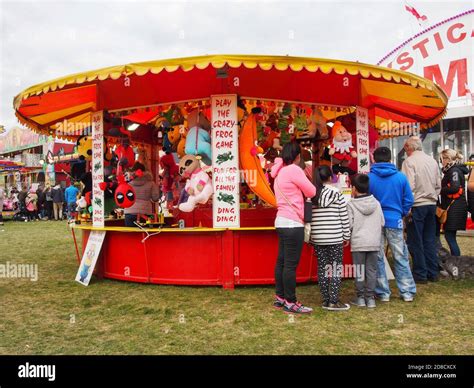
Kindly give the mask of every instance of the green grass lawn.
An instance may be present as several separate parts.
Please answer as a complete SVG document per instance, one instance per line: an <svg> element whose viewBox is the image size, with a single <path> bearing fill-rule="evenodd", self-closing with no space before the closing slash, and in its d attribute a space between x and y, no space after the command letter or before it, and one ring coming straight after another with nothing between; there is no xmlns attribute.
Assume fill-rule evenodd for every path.
<svg viewBox="0 0 474 388"><path fill-rule="evenodd" d="M243 287L230 291L215 287L183 287L148 285L93 279L89 287L84 287L74 281L77 265L72 237L65 222L47 222L25 223L6 222L0 229L0 263L38 263L39 277L37 283L26 279L0 279L0 354L357 354L474 354L474 304L473 295L474 281L443 280L435 284L420 285L414 303L405 303L395 298L388 304L379 304L374 311L352 308L347 312L326 312L319 308L310 316L289 316L272 308L273 287ZM316 283L298 286L299 299L313 307L320 306L319 292ZM463 253L474 255L474 238L462 237L461 241ZM353 280L346 280L343 289L343 301L353 296ZM392 292L397 293L392 283Z"/></svg>

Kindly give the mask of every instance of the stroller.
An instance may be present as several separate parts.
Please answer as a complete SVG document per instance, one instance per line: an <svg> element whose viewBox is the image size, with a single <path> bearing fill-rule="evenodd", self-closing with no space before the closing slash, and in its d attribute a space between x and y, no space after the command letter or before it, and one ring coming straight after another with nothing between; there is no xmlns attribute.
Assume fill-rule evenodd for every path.
<svg viewBox="0 0 474 388"><path fill-rule="evenodd" d="M28 212L24 203L20 202L18 205L18 209L17 210L13 216L12 220L15 221L19 221L24 222L28 220Z"/></svg>

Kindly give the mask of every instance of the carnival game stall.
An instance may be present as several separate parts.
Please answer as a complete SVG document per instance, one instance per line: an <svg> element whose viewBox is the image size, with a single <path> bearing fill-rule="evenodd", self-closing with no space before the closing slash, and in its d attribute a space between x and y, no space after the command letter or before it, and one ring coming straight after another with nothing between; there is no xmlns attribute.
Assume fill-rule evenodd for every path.
<svg viewBox="0 0 474 388"><path fill-rule="evenodd" d="M337 174L337 183L348 196L347 174L370 171L370 152L380 137L397 136L401 127L416 133L436 124L445 114L447 99L443 91L431 81L405 72L358 63L298 57L215 55L128 64L67 76L28 88L15 98L14 105L18 119L36 132L76 141L91 181L85 212L90 211L90 223L82 221L71 228L75 240L77 230L82 232L83 256L76 279L86 285L94 268L99 276L127 281L162 284L215 285L232 288L236 285L273 283L273 274L278 248L277 236L273 225L276 213L276 203L269 170L285 143L295 140L302 144L303 168L311 178L313 168L322 163L330 163ZM145 165L162 187L163 199L154 206L154 214L139 215L136 228L123 227L122 210L135 201L128 181L143 172L130 173L130 168L136 160ZM297 274L297 282L316 280L316 263L310 245L305 245ZM350 253L347 249L344 260L350 263Z"/></svg>

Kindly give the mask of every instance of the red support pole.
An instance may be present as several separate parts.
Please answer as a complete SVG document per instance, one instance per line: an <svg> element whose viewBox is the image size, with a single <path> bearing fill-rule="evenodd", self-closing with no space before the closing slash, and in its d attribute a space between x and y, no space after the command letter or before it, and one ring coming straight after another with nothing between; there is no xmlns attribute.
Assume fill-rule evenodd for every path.
<svg viewBox="0 0 474 388"><path fill-rule="evenodd" d="M234 256L233 237L234 239L233 231L227 229L222 236L222 284L224 289L229 289L233 290L235 285L234 274Z"/></svg>
<svg viewBox="0 0 474 388"><path fill-rule="evenodd" d="M74 228L71 228L73 238L76 252L76 255L78 262L79 265L81 261L81 258L79 254L77 242L74 230Z"/></svg>

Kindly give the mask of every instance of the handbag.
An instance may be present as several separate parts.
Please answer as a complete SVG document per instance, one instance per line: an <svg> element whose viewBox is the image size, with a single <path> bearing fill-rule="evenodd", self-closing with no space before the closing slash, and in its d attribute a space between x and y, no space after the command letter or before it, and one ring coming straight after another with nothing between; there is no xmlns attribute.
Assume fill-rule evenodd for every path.
<svg viewBox="0 0 474 388"><path fill-rule="evenodd" d="M304 203L304 222L306 223L310 223L312 220L312 210L313 204L310 198L307 198Z"/></svg>
<svg viewBox="0 0 474 388"><path fill-rule="evenodd" d="M306 215L307 209L307 204L309 203L309 207L311 210L311 215L312 213L312 205L311 201L306 200L304 203L305 207L304 208L304 219L300 221L302 221L304 225L304 242L306 243L310 243L311 237L311 224L310 226L311 217L309 217L310 221L306 221L307 213ZM288 205L294 210L298 217L299 218L300 218L298 213L296 209L281 190L275 178L275 185L276 187L283 197Z"/></svg>
<svg viewBox="0 0 474 388"><path fill-rule="evenodd" d="M436 211L436 215L438 219L438 220L441 225L446 223L448 215L448 211L451 206L454 202L454 200L453 199L446 209L441 208L443 207L437 206Z"/></svg>

